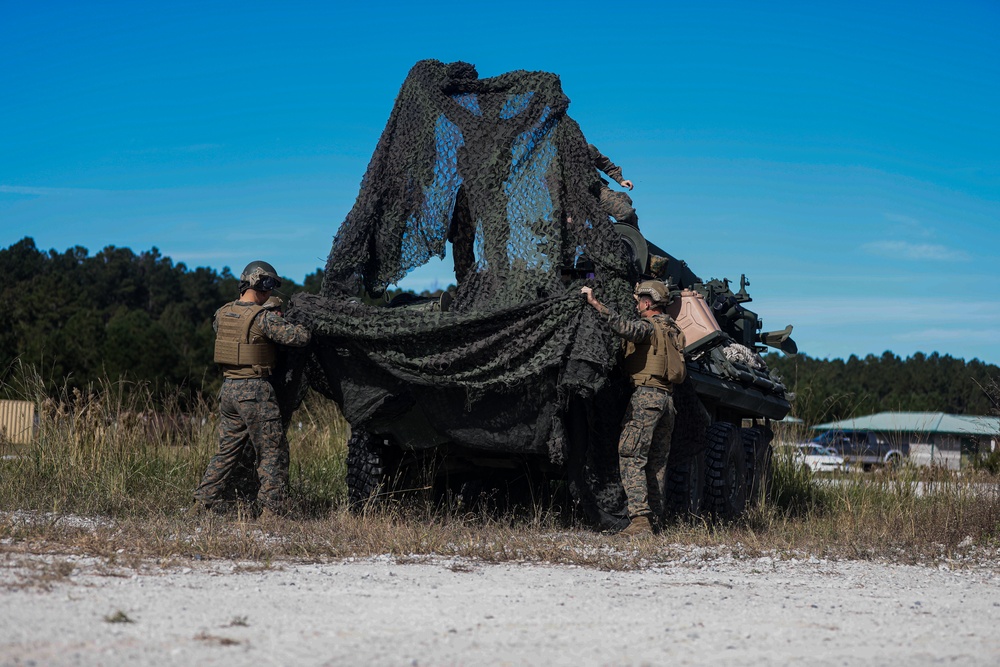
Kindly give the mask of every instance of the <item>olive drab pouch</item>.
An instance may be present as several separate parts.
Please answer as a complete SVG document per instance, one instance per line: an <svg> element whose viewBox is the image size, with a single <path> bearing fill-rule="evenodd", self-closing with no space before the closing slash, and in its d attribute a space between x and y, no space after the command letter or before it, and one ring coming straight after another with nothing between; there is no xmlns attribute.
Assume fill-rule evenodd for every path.
<svg viewBox="0 0 1000 667"><path fill-rule="evenodd" d="M672 384L680 384L686 377L686 366L683 353L685 345L685 335L672 320L664 329L665 336L667 340L665 347L666 365L666 380Z"/></svg>
<svg viewBox="0 0 1000 667"><path fill-rule="evenodd" d="M673 320L665 316L658 316L649 319L655 327L648 343L637 345L629 342L626 347L625 370L631 377L635 386L650 386L669 390L673 384L682 383L686 376L686 367L683 354L685 343L685 336Z"/></svg>

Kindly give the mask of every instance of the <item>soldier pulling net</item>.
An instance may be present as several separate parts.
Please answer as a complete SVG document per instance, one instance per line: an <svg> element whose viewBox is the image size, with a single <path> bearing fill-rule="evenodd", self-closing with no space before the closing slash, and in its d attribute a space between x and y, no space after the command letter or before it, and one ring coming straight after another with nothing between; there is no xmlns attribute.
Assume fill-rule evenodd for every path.
<svg viewBox="0 0 1000 667"><path fill-rule="evenodd" d="M365 174L357 200L334 239L320 295L295 295L288 319L311 326L315 340L305 353L288 352L287 370L278 380L286 419L308 385L338 402L352 427L383 434L408 414L411 447L427 447L445 440L459 446L510 453L543 454L556 466L569 461L565 420L571 400L601 392L614 365L617 343L586 308L578 289L584 278L599 285L606 301L631 310L631 287L636 279L611 220L601 209L596 195L601 184L581 128L566 114L569 102L555 74L519 71L481 80L471 64L421 61L408 74ZM361 288L376 296L433 257L446 258L449 243L455 272L453 300L447 309L369 307L352 298Z"/></svg>

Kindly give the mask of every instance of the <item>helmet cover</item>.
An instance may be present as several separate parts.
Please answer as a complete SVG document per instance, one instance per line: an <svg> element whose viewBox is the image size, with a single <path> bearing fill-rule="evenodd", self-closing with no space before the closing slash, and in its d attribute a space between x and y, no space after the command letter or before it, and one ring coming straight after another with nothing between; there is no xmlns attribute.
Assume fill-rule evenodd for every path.
<svg viewBox="0 0 1000 667"><path fill-rule="evenodd" d="M662 281L656 280L647 280L638 284L634 293L636 297L646 296L651 299L655 306L668 306L672 299L668 288Z"/></svg>
<svg viewBox="0 0 1000 667"><path fill-rule="evenodd" d="M240 276L240 291L241 295L246 289L253 289L257 290L268 291L281 286L280 278L273 266L266 262L257 259L246 266Z"/></svg>

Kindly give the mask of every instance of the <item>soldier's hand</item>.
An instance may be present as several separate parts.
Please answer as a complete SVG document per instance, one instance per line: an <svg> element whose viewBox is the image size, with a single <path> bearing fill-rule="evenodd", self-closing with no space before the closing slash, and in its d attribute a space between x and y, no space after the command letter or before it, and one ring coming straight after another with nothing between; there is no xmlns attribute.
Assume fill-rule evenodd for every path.
<svg viewBox="0 0 1000 667"><path fill-rule="evenodd" d="M626 188L631 191L633 188L633 182L630 180L623 180L620 184L621 186Z"/></svg>

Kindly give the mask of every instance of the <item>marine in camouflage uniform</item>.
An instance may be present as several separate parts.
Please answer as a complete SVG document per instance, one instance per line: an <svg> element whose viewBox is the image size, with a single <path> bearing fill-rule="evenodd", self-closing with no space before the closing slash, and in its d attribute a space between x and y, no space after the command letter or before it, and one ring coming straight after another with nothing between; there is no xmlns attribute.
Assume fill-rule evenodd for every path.
<svg viewBox="0 0 1000 667"><path fill-rule="evenodd" d="M310 330L287 322L269 301L271 290L281 284L272 266L258 260L249 264L241 276L241 298L222 307L215 314L216 347L215 359L222 367L225 379L220 394L219 449L210 462L200 484L194 493L196 510L224 506L235 500L252 501L259 496L263 507L274 513L286 512L289 463L289 447L284 435L275 389L268 379L274 369L277 345L304 346L311 340Z"/></svg>
<svg viewBox="0 0 1000 667"><path fill-rule="evenodd" d="M681 355L676 357L681 364L674 377L668 377L666 357L668 344L678 351L684 348L684 336L672 318L661 311L669 301L669 291L661 281L645 281L636 288L637 307L641 320L628 319L610 310L594 298L591 287L581 288L590 304L606 317L610 328L627 343L624 365L635 387L624 420L619 442L620 473L627 499L630 524L623 532L628 535L650 532L653 528L650 519L663 516L667 464L676 412L673 405L672 384L683 380L683 363Z"/></svg>
<svg viewBox="0 0 1000 667"><path fill-rule="evenodd" d="M260 479L257 472L257 452L249 440L244 446L242 455L230 476L231 482L228 486L227 501L235 500L245 503L253 502L258 496L260 485ZM263 305L264 309L282 315L283 301L279 297L271 296Z"/></svg>
<svg viewBox="0 0 1000 667"><path fill-rule="evenodd" d="M598 197L602 211L611 216L619 223L627 224L638 228L638 220L631 197L624 192L610 190L608 181L601 178L599 188L594 194ZM617 183L631 191L634 184L629 180L623 178L622 169L599 151L594 145L590 143L589 148L592 159L596 168L611 178Z"/></svg>

